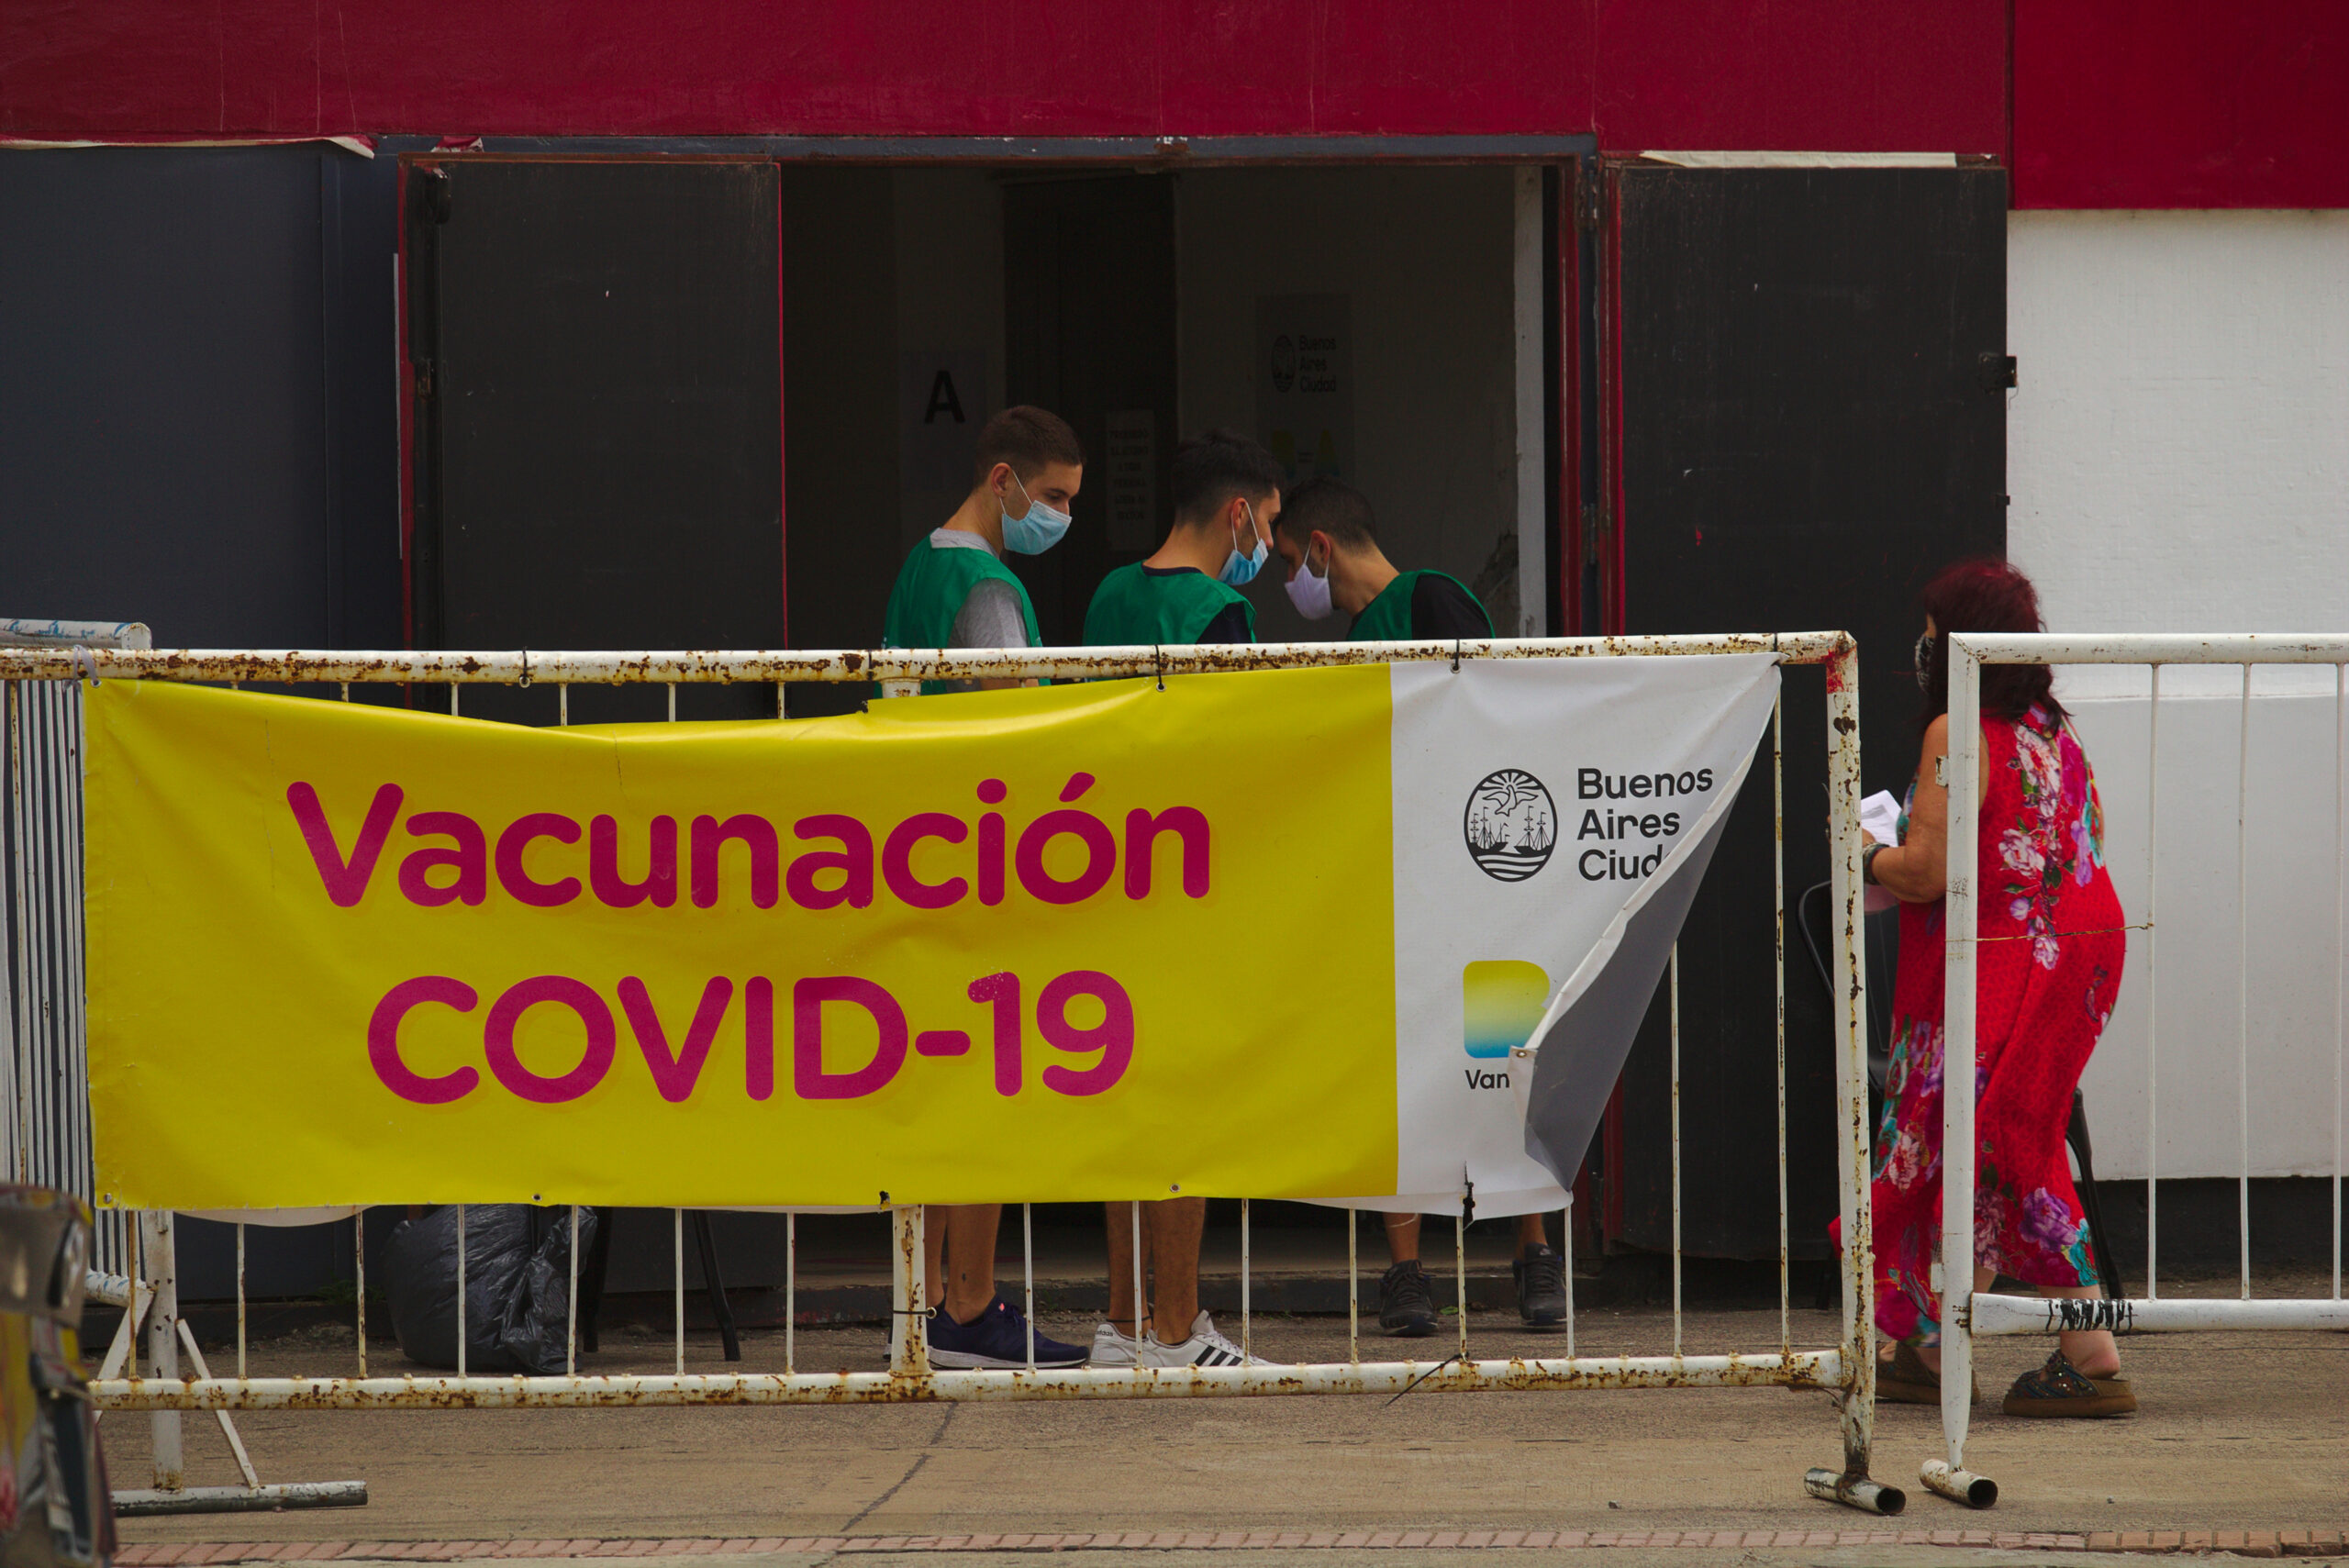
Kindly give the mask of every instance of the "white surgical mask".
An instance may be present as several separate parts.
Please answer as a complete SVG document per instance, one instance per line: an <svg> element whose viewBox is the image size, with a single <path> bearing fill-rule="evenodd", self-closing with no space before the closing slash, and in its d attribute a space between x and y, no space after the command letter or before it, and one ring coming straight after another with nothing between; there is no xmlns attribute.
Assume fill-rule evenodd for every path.
<svg viewBox="0 0 2349 1568"><path fill-rule="evenodd" d="M1002 519L1005 548L1011 552L1030 555L1041 554L1061 540L1072 522L1071 516L1030 497L1015 471L1012 476L1028 506L1023 515L1014 517L1006 510Z"/></svg>
<svg viewBox="0 0 2349 1568"><path fill-rule="evenodd" d="M1253 516L1252 505L1242 499L1255 542L1252 555L1242 557L1238 548L1236 526L1233 529L1233 546L1219 575L1219 581L1234 587L1244 585L1257 575L1269 555L1269 546Z"/></svg>
<svg viewBox="0 0 2349 1568"><path fill-rule="evenodd" d="M1318 621L1330 616L1333 607L1327 562L1322 574L1315 575L1311 569L1310 548L1308 544L1306 557L1286 583L1286 592L1295 608L1306 619Z"/></svg>

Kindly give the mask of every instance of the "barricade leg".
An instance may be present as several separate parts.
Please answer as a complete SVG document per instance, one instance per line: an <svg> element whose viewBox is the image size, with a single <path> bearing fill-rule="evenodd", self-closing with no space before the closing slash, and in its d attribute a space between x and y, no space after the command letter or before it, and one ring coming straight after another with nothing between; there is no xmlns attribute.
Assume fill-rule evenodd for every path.
<svg viewBox="0 0 2349 1568"><path fill-rule="evenodd" d="M924 1327L927 1315L925 1271L924 1212L922 1205L892 1207L892 1321L890 1371L896 1378L926 1378L930 1373Z"/></svg>
<svg viewBox="0 0 2349 1568"><path fill-rule="evenodd" d="M150 1276L147 1324L150 1373L159 1380L171 1381L179 1378L178 1310L173 1215L168 1211L141 1211L142 1260ZM178 1492L185 1487L182 1419L179 1412L159 1410L150 1415L154 1488L163 1492Z"/></svg>
<svg viewBox="0 0 2349 1568"><path fill-rule="evenodd" d="M1806 1489L1815 1496L1880 1514L1898 1515L1905 1507L1905 1493L1870 1478L1876 1378L1872 1303L1865 973L1860 942L1864 916L1859 834L1860 771L1857 650L1846 646L1827 668L1831 863L1838 935L1834 947L1835 994L1838 1005L1836 1063L1838 1121L1846 1140L1838 1154L1843 1296L1842 1432L1844 1460L1841 1473L1815 1467L1805 1475Z"/></svg>

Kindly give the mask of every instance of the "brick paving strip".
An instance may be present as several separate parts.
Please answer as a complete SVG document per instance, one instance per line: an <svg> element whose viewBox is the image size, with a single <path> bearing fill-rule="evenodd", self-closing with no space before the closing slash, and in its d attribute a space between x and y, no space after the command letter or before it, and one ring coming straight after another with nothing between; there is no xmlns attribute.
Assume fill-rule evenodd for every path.
<svg viewBox="0 0 2349 1568"><path fill-rule="evenodd" d="M2009 1532L1983 1530L1607 1530L1586 1531L1450 1530L1041 1533L603 1540L585 1539L428 1541L381 1540L128 1545L116 1554L120 1568L202 1568L215 1564L369 1560L437 1562L485 1558L597 1558L792 1552L1003 1551L1319 1549L1542 1550L1614 1547L1718 1549L1911 1546L2165 1554L2222 1551L2251 1557L2330 1557L2349 1553L2349 1541L2338 1529L2267 1531Z"/></svg>

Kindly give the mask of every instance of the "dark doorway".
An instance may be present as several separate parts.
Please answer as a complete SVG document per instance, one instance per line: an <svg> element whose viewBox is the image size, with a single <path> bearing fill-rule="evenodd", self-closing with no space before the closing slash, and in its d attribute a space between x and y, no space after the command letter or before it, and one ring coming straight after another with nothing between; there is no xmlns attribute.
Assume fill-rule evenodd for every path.
<svg viewBox="0 0 2349 1568"><path fill-rule="evenodd" d="M785 641L777 168L770 160L670 158L652 160L499 159L471 156L410 161L406 172L407 352L413 375L413 640L425 648L645 649L782 647ZM661 717L666 695L653 688L582 688L571 695L573 721ZM681 716L726 717L774 711L772 691L698 685L680 692ZM550 697L481 688L467 708L487 717L551 718Z"/></svg>
<svg viewBox="0 0 2349 1568"><path fill-rule="evenodd" d="M2004 552L2005 172L1990 166L1893 169L1695 170L1631 163L1609 169L1609 461L1620 571L1614 586L1621 629L1640 633L1847 628L1859 639L1865 789L1904 790L1916 758L1911 648L1920 626L1914 600L1928 575L1954 558ZM1771 775L1765 743L1679 944L1686 1239L1691 1254L1771 1257L1777 1247ZM1795 1256L1826 1257L1838 1150L1829 1012L1789 912L1787 938L1790 1226ZM1671 1211L1667 1013L1661 996L1625 1073L1616 1167L1619 1234L1641 1248L1668 1245ZM1785 696L1787 900L1827 876L1821 675L1788 671Z"/></svg>
<svg viewBox="0 0 2349 1568"><path fill-rule="evenodd" d="M1150 554L1169 523L1163 476L1176 439L1177 375L1174 183L1172 176L1154 174L1019 183L1005 190L1007 395L1009 404L1035 404L1058 413L1075 428L1087 458L1079 517L1103 520L1074 528L1060 546L1040 557L1013 559L1032 595L1045 644L1078 643L1092 590L1109 570ZM1137 477L1127 490L1111 470Z"/></svg>

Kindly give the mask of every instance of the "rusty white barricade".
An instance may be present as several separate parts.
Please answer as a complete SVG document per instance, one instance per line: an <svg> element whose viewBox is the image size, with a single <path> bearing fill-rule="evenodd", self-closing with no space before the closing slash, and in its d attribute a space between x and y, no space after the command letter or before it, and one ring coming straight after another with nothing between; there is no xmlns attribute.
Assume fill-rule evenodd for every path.
<svg viewBox="0 0 2349 1568"><path fill-rule="evenodd" d="M2342 1296L2343 996L2344 820L2349 818L2349 634L1960 634L1950 638L1948 843L1958 847L1977 841L1982 672L1986 665L2143 666L2149 669L2143 813L2145 884L2142 917L2128 921L2134 961L2144 962L2146 1287L2143 1296L2053 1300L1976 1290L1976 1073L1943 1074L1943 1195L1940 1271L1943 1293L1943 1415L1945 1457L1924 1462L1920 1477L1930 1489L1978 1507L1996 1503L1998 1484L1965 1466L1975 1338L2103 1329L2121 1334L2175 1331L2349 1329L2349 1303ZM2305 860L2324 854L2332 871L2329 916L2331 1009L2329 1039L2282 1041L2286 1049L2328 1053L2331 1066L2332 1279L2329 1297L2254 1297L2251 1242L2253 998L2249 983L2253 894L2252 723L2254 666L2329 665L2332 671L2330 751L2321 763L2333 786L2330 840L2312 843L2264 834L2263 848ZM2235 1299L2161 1296L2158 1219L2161 920L2160 747L2164 670L2182 666L2228 666L2240 670L2237 771L2233 806L2235 897L2232 960L2239 1287ZM1945 1059L1966 1062L1976 1052L1977 880L1974 855L1950 854L1945 894ZM2142 804L2102 791L2106 821Z"/></svg>
<svg viewBox="0 0 2349 1568"><path fill-rule="evenodd" d="M466 1369L462 1283L456 1375L372 1375L366 1364L364 1244L360 1242L355 1376L247 1376L242 1226L239 1230L237 1375L181 1374L174 1322L169 1216L142 1217L143 1249L114 1288L149 1317L150 1362L143 1375L128 1329L93 1388L102 1408L149 1411L829 1403L1437 1391L1769 1386L1832 1391L1841 1411L1843 1464L1805 1477L1813 1495L1882 1514L1900 1511L1904 1494L1868 1476L1876 1375L1871 1346L1865 995L1853 936L1860 929L1859 748L1855 644L1842 632L1733 636L921 651L656 652L423 651L321 653L206 651L0 651L0 677L20 705L39 684L95 677L308 687L348 701L354 684L445 687L448 712L460 714L466 684L554 685L558 723L569 723L571 684L665 684L673 719L680 684L772 684L778 718L792 683L877 684L885 696L910 695L923 680L1102 678L1415 661L1532 660L1771 653L1783 664L1825 665L1833 933L1832 943L1842 1296L1837 1344L1810 1350L1794 1345L1788 1303L1782 714L1772 722L1778 895L1776 908L1780 1329L1776 1347L1734 1355L1682 1353L1677 962L1672 963L1673 1354L1594 1357L1576 1353L1569 1250L1564 1356L1479 1360L1471 1353L1464 1310L1453 1354L1436 1361L1364 1361L1352 1209L1348 1211L1348 1359L1321 1364L1171 1369L932 1370L921 1331L923 1238L919 1207L893 1209L891 1364L886 1372L810 1372L798 1368L796 1219L787 1221L783 1372L691 1373L685 1368L684 1210L674 1215L674 1373L596 1376L577 1372L577 1246L572 1247L572 1348L563 1376L473 1375ZM1241 1203L1241 1343L1252 1339L1247 1204ZM1023 1206L1023 1301L1032 1323L1035 1306L1032 1230ZM1454 1275L1465 1284L1464 1242L1456 1218ZM67 1004L81 1008L77 974Z"/></svg>

